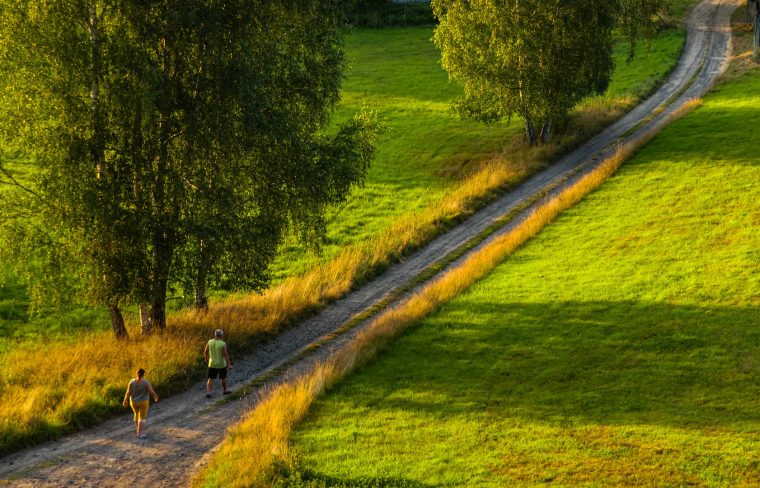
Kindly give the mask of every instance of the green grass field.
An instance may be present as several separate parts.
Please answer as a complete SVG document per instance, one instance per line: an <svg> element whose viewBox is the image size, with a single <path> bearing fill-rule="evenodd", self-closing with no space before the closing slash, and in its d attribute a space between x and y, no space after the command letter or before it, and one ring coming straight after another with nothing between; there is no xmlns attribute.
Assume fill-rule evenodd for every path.
<svg viewBox="0 0 760 488"><path fill-rule="evenodd" d="M62 312L45 309L30 319L25 315L29 297L10 269L0 270L1 285L0 294L0 364L0 431L0 451L6 452L94 424L120 410L118 398L123 388L122 380L139 364L149 370L155 386L167 395L185 389L189 383L201 378L197 358L203 342L197 339L223 322L226 329L236 328L244 336L233 340L233 354L242 354L244 346L258 339L272 317L291 317L330 298L334 289L346 291L367 257L379 267L457 220L457 212L468 212L494 189L479 174L503 176L513 166L499 159L499 169L490 165L473 176L463 176L492 150L482 144L486 134L499 134L498 149L521 128L487 127L458 121L448 110L449 90L456 90L437 66L436 55L428 41L431 29L405 29L381 31L356 31L348 42L356 70L365 61L374 65L375 77L369 84L379 95L365 98L361 89L353 95L346 91L346 101L354 97L356 106L341 105L336 120L359 109L359 100L377 108L389 129L380 151L398 155L415 154L417 159L381 156L373 167L367 187L357 193L350 203L332 215L331 240L325 260L343 246L360 241L362 250L332 264L339 276L314 271L308 298L299 280L291 280L285 302L249 296L220 305L218 297L207 318L221 311L215 323L201 323L193 312L172 314L170 321L180 329L177 334L154 338L135 337L123 346L113 340L104 311L77 308ZM613 98L602 97L580 119L590 123L581 132L587 135L611 119L610 113L619 113L621 104ZM682 36L666 34L651 51L651 56L661 56L657 70L674 63L682 41ZM230 322L228 311L242 306L247 314L261 306L269 307L261 321L241 318L239 323ZM294 273L315 261L296 248L290 256L295 263L279 275ZM373 234L392 227L395 233L386 241L372 239ZM387 95L389 89L418 98L418 103ZM27 171L27 177L34 177L27 162L16 160L13 169ZM82 395L66 395L72 384L79 385ZM651 72L643 69L639 73L642 83L651 78ZM410 223L409 213L419 209L421 213ZM381 59L386 49L399 54ZM384 63L387 67L388 80L382 81ZM181 300L171 300L172 308L181 306ZM411 69L408 77L401 72L403 66ZM635 70L635 66L623 65L622 70ZM438 126L424 118L431 114ZM515 181L504 176L502 185ZM378 268L372 267L357 282ZM467 156L468 147L478 155ZM428 107L436 104L438 114ZM124 311L135 313L134 305ZM443 201L441 213L435 209Z"/></svg>
<svg viewBox="0 0 760 488"><path fill-rule="evenodd" d="M54 338L59 341L76 341L82 331L100 327L108 319L105 311L82 308L76 308L68 310L41 311L38 315L30 318L29 313L29 299L24 286L19 284L12 276L7 276L0 286L0 352L4 352L10 347L15 347L21 340L27 347L34 347L40 343Z"/></svg>
<svg viewBox="0 0 760 488"><path fill-rule="evenodd" d="M321 399L292 438L295 466L284 486L521 486L538 485L755 486L760 484L760 279L760 154L751 130L760 124L760 72L755 70L717 88L699 109L663 131L596 192L570 210L486 278L395 342L391 349Z"/></svg>
<svg viewBox="0 0 760 488"><path fill-rule="evenodd" d="M356 192L346 204L331 213L327 244L321 257L311 256L295 243L287 247L273 267L275 277L280 278L308 268L316 259L329 259L347 245L376 236L402 214L417 212L437 203L454 182L480 162L498 152L523 130L518 120L509 125L487 126L476 122L460 120L451 110L451 101L461 94L461 88L449 80L439 63L439 54L430 40L433 32L428 26L415 28L361 29L349 34L346 44L350 67L344 86L343 100L335 116L338 121L350 116L365 107L375 111L387 128L364 188ZM629 64L625 62L627 51L625 43L617 44L615 52L617 68L611 84L608 98L645 95L675 65L683 42L683 33L671 29L657 37L648 48L642 44L635 60Z"/></svg>
<svg viewBox="0 0 760 488"><path fill-rule="evenodd" d="M343 101L336 111L335 120L343 120L365 107L376 111L387 128L364 188L357 190L345 205L332 211L329 217L327 244L321 257L312 255L295 242L288 243L273 266L273 276L278 280L309 268L315 262L333 257L345 246L374 238L400 217L434 206L471 167L499 151L523 129L516 120L511 126L487 126L458 119L450 110L450 101L462 92L458 86L450 82L438 62L439 56L431 42L432 27L410 28L362 29L353 32L347 37L346 48L351 66L344 84ZM9 340L15 343L29 338L33 344L42 339L75 340L78 330L104 330L109 327L106 313L78 308L65 312L43 313L30 318L27 313L28 301L24 288L7 272L0 284L0 351L5 348ZM651 89L654 83L673 67L683 43L683 33L668 30L654 40L649 48L640 45L639 55L631 64L625 63L626 49L622 43L616 49L617 69L608 95L594 102L602 105L616 97L641 95ZM21 180L32 176L27 162L17 162L12 168ZM170 305L177 308L182 302L176 299Z"/></svg>

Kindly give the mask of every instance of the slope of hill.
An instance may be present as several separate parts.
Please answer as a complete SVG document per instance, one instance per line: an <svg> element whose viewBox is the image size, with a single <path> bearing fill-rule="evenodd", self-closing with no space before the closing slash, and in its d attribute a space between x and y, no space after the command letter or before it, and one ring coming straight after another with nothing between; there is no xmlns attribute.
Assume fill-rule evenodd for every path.
<svg viewBox="0 0 760 488"><path fill-rule="evenodd" d="M760 482L756 456L760 426L757 399L760 392L760 229L760 155L746 128L760 124L760 72L754 70L716 88L695 112L666 129L601 189L570 210L492 274L397 341L392 349L320 400L293 437L294 466L284 472L292 486L496 486L546 483L573 484L753 485Z"/></svg>
<svg viewBox="0 0 760 488"><path fill-rule="evenodd" d="M261 312L253 306L231 302L225 307L212 307L212 313L200 318L212 324L203 323L192 313L169 318L179 331L165 338L141 339L122 345L111 341L101 313L77 309L65 315L47 314L29 321L21 309L28 303L19 286L0 287L0 351L7 344L13 344L0 378L0 397L11 398L21 394L26 399L20 409L5 401L7 408L0 408L0 451L8 451L30 442L57 437L75 428L98 422L120 409L121 378L128 376L136 363L150 370L156 386L167 394L186 389L199 374L198 349L202 349L202 336L222 323L235 344L241 348L308 309L330 300L349 289L358 278L339 266L340 284L333 276L304 279L329 295L309 295L307 305L293 306L288 295L278 310ZM333 237L326 258L348 245L364 240L364 249L380 262L423 242L461 212L474 209L474 201L461 206L445 207L446 215L430 212L415 229L417 242L391 243L391 250L378 246L377 229L406 225L410 219L398 215L414 213L423 199L436 212L443 194L462 183L457 178L436 174L437 165L471 149L482 159L492 146L481 144L485 135L505 131L504 127L486 128L452 118L446 100L456 91L436 64L435 52L428 42L430 28L356 32L349 45L358 75L347 83L345 112L353 112L359 99L368 100L383 110L393 136L384 145L367 187L334 215ZM620 62L618 74L624 81L614 83L615 95L597 102L603 113L623 93L642 89L674 63L684 35L670 31L663 34L633 65ZM286 275L310 264L300 250L285 251ZM408 160L400 156L415 145L420 138L431 138L449 134ZM65 395L73 380L87 393L77 396ZM300 280L290 286L297 300L305 293ZM492 191L494 186L474 189L473 201ZM405 79L400 68L412 66L414 75ZM416 97L388 96L388 90ZM513 179L526 174L523 167ZM383 54L387 48L398 56ZM221 318L212 314L219 309ZM414 81L414 91L407 85ZM252 315L264 320L251 320Z"/></svg>
<svg viewBox="0 0 760 488"><path fill-rule="evenodd" d="M191 391L180 398L161 403L159 417L162 423L156 433L157 446L150 448L150 459L144 459L139 452L124 447L130 445L127 436L128 428L124 425L128 420L110 422L95 431L70 438L66 442L58 443L10 458L17 462L15 468L6 468L4 472L23 471L24 475L35 479L60 480L80 474L80 483L86 478L88 484L95 484L114 475L114 469L122 473L136 456L140 457L143 464L162 468L141 473L144 480L156 481L179 480L185 472L182 467L192 465L194 457L209 447L209 436L202 433L219 432L219 425L226 423L225 419L231 412L239 412L242 407L235 403L208 409L194 402L184 403L195 394ZM72 453L77 453L74 460L70 457ZM715 53L723 53L721 48ZM718 37L725 41L725 36ZM215 437L211 436L212 444Z"/></svg>
<svg viewBox="0 0 760 488"><path fill-rule="evenodd" d="M310 253L295 241L286 243L272 268L274 279L278 281L308 269L318 262L331 259L348 246L377 239L397 222L440 206L443 198L460 184L482 163L502 152L505 166L521 166L509 157L511 151L523 151L519 144L520 124L489 126L459 119L450 111L450 102L462 90L448 80L438 61L439 54L432 45L430 27L384 29L360 29L347 36L346 47L350 67L342 92L343 99L334 116L336 121L345 120L364 108L375 110L387 128L364 188L356 190L346 204L332 210L329 218L327 242L320 257ZM576 116L587 122L596 117L596 130L653 88L676 63L684 38L683 32L672 29L662 33L646 48L642 46L637 57L630 64L625 61L627 53L625 43L617 44L615 54L617 66L608 94L591 101ZM11 273L0 273L0 351L8 340L68 340L84 331L109 329L106 311L79 308L66 311L42 309L33 318L27 315L29 300L24 288ZM29 161L6 159L4 161L22 181L33 176L34 170ZM175 299L169 304L173 309L188 303ZM546 157L533 161L533 169L546 161ZM515 174L524 175L525 167L519 167Z"/></svg>

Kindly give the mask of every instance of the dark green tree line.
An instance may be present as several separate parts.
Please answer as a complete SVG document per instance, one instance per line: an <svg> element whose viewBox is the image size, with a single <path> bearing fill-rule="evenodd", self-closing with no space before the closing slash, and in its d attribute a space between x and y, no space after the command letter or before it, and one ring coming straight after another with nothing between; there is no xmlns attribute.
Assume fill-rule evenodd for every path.
<svg viewBox="0 0 760 488"><path fill-rule="evenodd" d="M0 3L0 71L10 74L0 93L2 148L33 156L39 167L39 178L28 187L4 194L3 238L14 241L9 248L16 263L39 262L40 272L27 274L32 285L53 292L72 285L71 294L109 308L116 337L126 336L121 310L125 303L141 303L144 312L143 332L165 328L167 291L173 283L195 292L197 307L205 308L207 286L260 289L268 283L267 267L287 230L294 229L306 240L316 244L324 235L324 207L344 200L353 184L361 183L373 153L374 121L362 115L326 136L323 129L337 100L343 67L341 2L312 0L259 1L255 0L113 1L72 0L51 1L7 0ZM58 276L46 285L43 276Z"/></svg>
<svg viewBox="0 0 760 488"><path fill-rule="evenodd" d="M572 107L585 97L606 92L613 69L612 53L614 29L619 28L630 41L631 55L638 39L651 35L657 24L656 14L663 0L433 0L433 10L440 22L433 40L442 53L442 64L452 78L463 85L465 94L455 107L462 116L490 123L517 115L524 119L526 136L531 145L548 142L554 126L565 118Z"/></svg>

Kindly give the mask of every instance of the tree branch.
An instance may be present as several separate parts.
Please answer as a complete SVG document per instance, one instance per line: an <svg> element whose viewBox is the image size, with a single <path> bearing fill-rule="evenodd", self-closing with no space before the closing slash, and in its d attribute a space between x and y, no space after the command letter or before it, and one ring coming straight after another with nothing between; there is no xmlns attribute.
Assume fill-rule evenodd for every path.
<svg viewBox="0 0 760 488"><path fill-rule="evenodd" d="M180 136L185 134L186 133L186 129L183 129L173 134L170 134L166 139L164 142L164 143L168 143L169 142L173 139Z"/></svg>
<svg viewBox="0 0 760 488"><path fill-rule="evenodd" d="M14 176L4 167L3 168L2 159L0 159L0 171L5 177L9 179L11 183L3 182L2 183L10 184L17 187L38 198L41 199L41 196L36 192L28 188L16 180Z"/></svg>

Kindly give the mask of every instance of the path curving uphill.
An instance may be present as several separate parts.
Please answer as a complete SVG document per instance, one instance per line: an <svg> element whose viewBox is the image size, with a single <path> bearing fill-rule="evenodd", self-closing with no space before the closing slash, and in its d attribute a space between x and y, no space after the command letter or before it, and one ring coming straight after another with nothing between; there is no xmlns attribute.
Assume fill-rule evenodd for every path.
<svg viewBox="0 0 760 488"><path fill-rule="evenodd" d="M366 323L353 318L368 311L391 306L425 284L418 277L430 275L433 267L459 254L506 216L512 216L493 235L504 232L531 211L530 206L542 195L555 191L591 169L613 152L621 142L634 141L667 123L668 116L689 100L703 95L726 66L731 49L730 15L742 0L704 0L689 14L686 46L677 67L657 92L622 118L574 152L530 179L369 283L327 307L315 316L284 332L251 356L237 360L231 378L233 385L264 384L246 389L247 394L225 404L205 400L205 382L180 395L175 396L151 407L148 440L135 439L130 415L113 419L95 428L1 458L0 463L0 485L7 483L13 486L125 486L129 485L184 486L223 439L225 429L240 419L258 400L265 389L295 375L348 340Z"/></svg>

